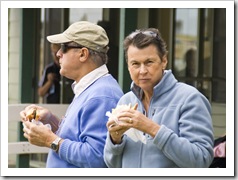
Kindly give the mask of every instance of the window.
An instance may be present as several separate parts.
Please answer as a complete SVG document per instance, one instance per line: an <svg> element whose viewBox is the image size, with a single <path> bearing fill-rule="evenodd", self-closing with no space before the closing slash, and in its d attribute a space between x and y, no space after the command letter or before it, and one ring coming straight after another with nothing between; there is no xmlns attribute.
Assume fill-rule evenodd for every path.
<svg viewBox="0 0 238 180"><path fill-rule="evenodd" d="M102 20L102 16L103 10L102 8L70 8L69 15L69 20L70 24L71 24L77 21L89 21L96 24L98 21Z"/></svg>
<svg viewBox="0 0 238 180"><path fill-rule="evenodd" d="M195 87L211 101L214 102L225 103L226 93L226 34L225 9L175 9L174 49L172 69L176 77L179 81L184 82Z"/></svg>
<svg viewBox="0 0 238 180"><path fill-rule="evenodd" d="M226 10L225 8L223 9L215 9L214 12L214 26L213 47L213 55L212 84L212 101L220 103L225 103L226 101ZM233 59L229 59L229 61L233 61Z"/></svg>
<svg viewBox="0 0 238 180"><path fill-rule="evenodd" d="M174 69L174 74L178 77L183 77L183 81L191 85L196 86L197 86L197 83L195 78L198 76L198 52L197 54L198 46L198 9L176 9L176 17L175 22L176 20L175 35L175 53L173 65Z"/></svg>

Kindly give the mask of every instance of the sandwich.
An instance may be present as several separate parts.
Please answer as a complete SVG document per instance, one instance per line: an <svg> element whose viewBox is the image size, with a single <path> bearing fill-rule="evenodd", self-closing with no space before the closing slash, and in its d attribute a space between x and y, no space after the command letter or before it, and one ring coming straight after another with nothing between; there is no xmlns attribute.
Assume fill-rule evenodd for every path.
<svg viewBox="0 0 238 180"><path fill-rule="evenodd" d="M124 110L128 110L131 109L136 110L138 106L137 102L134 106L131 106L131 104L127 105L118 105L116 108L112 109L112 114L116 114Z"/></svg>
<svg viewBox="0 0 238 180"><path fill-rule="evenodd" d="M106 114L106 116L110 117L109 118L109 119L113 119L117 125L118 124L119 124L118 118L118 114L123 111L131 109L136 110L137 110L138 105L137 103L133 106L130 105L132 104L126 105L118 105L116 108L112 109L112 112L107 111ZM112 124L112 125L111 127L115 125L116 124Z"/></svg>
<svg viewBox="0 0 238 180"><path fill-rule="evenodd" d="M26 119L30 121L31 122L33 120L37 120L35 121L39 120L39 115L37 113L37 109L36 108L32 108L28 110L26 114L27 114L26 117Z"/></svg>

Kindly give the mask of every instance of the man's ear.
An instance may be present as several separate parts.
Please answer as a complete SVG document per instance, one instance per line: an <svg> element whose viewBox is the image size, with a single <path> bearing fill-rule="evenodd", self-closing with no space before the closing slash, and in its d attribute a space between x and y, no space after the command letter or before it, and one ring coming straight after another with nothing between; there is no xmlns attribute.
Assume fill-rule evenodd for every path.
<svg viewBox="0 0 238 180"><path fill-rule="evenodd" d="M86 48L84 47L81 49L80 50L79 58L81 62L85 62L89 57L89 50Z"/></svg>

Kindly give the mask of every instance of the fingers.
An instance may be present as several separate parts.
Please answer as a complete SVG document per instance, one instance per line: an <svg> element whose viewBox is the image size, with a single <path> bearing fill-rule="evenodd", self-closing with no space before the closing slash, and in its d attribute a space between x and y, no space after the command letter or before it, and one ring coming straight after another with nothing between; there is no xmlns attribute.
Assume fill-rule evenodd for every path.
<svg viewBox="0 0 238 180"><path fill-rule="evenodd" d="M108 131L113 140L117 139L117 138L121 139L118 137L122 136L122 135L124 131L122 128L123 127L121 127L113 121L114 122L111 122L107 123L107 125Z"/></svg>
<svg viewBox="0 0 238 180"><path fill-rule="evenodd" d="M23 122L27 120L26 118L26 114L25 110L24 110L20 112L21 121Z"/></svg>
<svg viewBox="0 0 238 180"><path fill-rule="evenodd" d="M114 123L112 123L112 124L108 126L108 130L109 129L113 127L117 125Z"/></svg>
<svg viewBox="0 0 238 180"><path fill-rule="evenodd" d="M110 121L110 118L107 124L107 128L110 129L117 126L118 127L120 128L125 127L123 128L128 127L132 127L133 121L133 115L129 113L124 113L126 114L121 114L118 118L117 123L115 120L111 119Z"/></svg>
<svg viewBox="0 0 238 180"><path fill-rule="evenodd" d="M108 130L117 125L114 120L109 120L106 125L108 129Z"/></svg>
<svg viewBox="0 0 238 180"><path fill-rule="evenodd" d="M40 128L38 127L42 125L38 124L40 125L37 125L29 121L25 121L24 123L23 121L23 127L24 137L26 137L28 139L36 136L36 135L40 132L38 131L43 129L43 126L41 127Z"/></svg>
<svg viewBox="0 0 238 180"><path fill-rule="evenodd" d="M26 107L25 106L25 111L29 111L30 109L34 109L38 108L38 106L34 104L32 104L30 105Z"/></svg>
<svg viewBox="0 0 238 180"><path fill-rule="evenodd" d="M36 108L36 105L34 104L27 106L24 108L25 109L21 111L20 114L21 119L23 122L29 120L27 117L27 113L30 109L35 108Z"/></svg>
<svg viewBox="0 0 238 180"><path fill-rule="evenodd" d="M122 117L119 119L120 123L119 126L124 127L129 127L129 128L133 127L133 125L134 119L130 117Z"/></svg>
<svg viewBox="0 0 238 180"><path fill-rule="evenodd" d="M29 129L30 123L27 121L26 120L23 124L23 132L24 132L23 136L28 139L29 137L30 131L30 127Z"/></svg>
<svg viewBox="0 0 238 180"><path fill-rule="evenodd" d="M137 103L130 109L137 110L138 106L138 103Z"/></svg>
<svg viewBox="0 0 238 180"><path fill-rule="evenodd" d="M27 129L30 129L31 123L29 121L25 121L24 123L23 121L23 127Z"/></svg>
<svg viewBox="0 0 238 180"><path fill-rule="evenodd" d="M109 121L108 121L107 125L106 125L109 132L110 133L115 133L116 131L120 131L121 129L120 125L116 124L113 120Z"/></svg>
<svg viewBox="0 0 238 180"><path fill-rule="evenodd" d="M118 124L112 121L107 123L107 125L106 125L108 130L110 134L118 134L118 132L123 134L125 131L132 127L132 124L130 123L129 122L130 119L127 118L127 123L126 120L119 121L121 122Z"/></svg>
<svg viewBox="0 0 238 180"><path fill-rule="evenodd" d="M27 139L29 139L29 137L28 133L24 132L23 136Z"/></svg>
<svg viewBox="0 0 238 180"><path fill-rule="evenodd" d="M26 108L19 113L21 118L22 123L23 122L26 121L30 121L32 119L39 120L41 119L40 114L41 110L43 113L44 108L40 106L33 104L30 105L25 107ZM35 110L35 114L34 112ZM34 115L36 116L33 116Z"/></svg>
<svg viewBox="0 0 238 180"><path fill-rule="evenodd" d="M133 122L132 118L129 118L129 123L132 124Z"/></svg>

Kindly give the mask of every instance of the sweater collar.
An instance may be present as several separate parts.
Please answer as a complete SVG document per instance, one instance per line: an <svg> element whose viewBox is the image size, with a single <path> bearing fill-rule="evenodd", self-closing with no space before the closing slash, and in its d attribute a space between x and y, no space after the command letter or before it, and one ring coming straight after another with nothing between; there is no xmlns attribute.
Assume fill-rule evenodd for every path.
<svg viewBox="0 0 238 180"><path fill-rule="evenodd" d="M107 65L103 65L99 67L89 73L82 78L78 83L74 82L72 85L72 88L75 95L75 97L79 96L84 90L92 84L98 79L103 76L104 76L108 74L108 70L106 66Z"/></svg>
<svg viewBox="0 0 238 180"><path fill-rule="evenodd" d="M172 71L170 70L165 70L163 76L161 80L154 88L153 97L156 98L160 96L171 89L177 82L177 81L172 73ZM131 91L141 100L142 100L143 94L143 90L133 82L132 81L131 87Z"/></svg>

